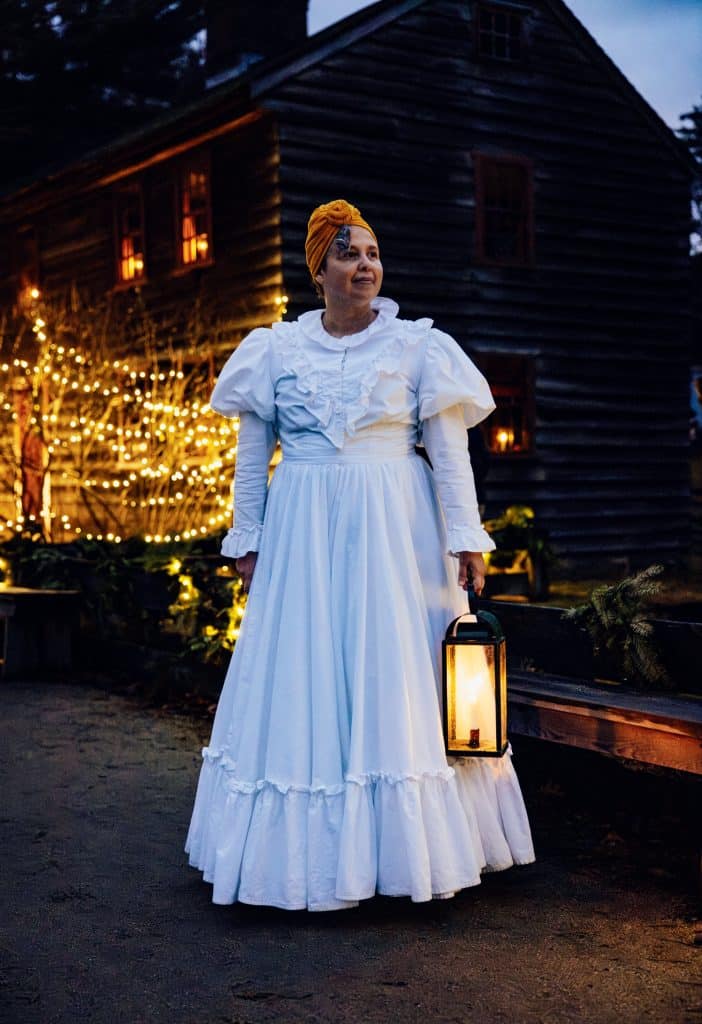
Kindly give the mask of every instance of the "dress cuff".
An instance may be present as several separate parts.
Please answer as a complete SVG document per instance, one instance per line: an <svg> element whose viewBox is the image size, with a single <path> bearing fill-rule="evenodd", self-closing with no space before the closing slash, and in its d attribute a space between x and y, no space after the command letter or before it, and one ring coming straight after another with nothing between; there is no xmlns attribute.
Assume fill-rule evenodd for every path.
<svg viewBox="0 0 702 1024"><path fill-rule="evenodd" d="M465 525L461 526L450 527L447 532L447 544L449 553L455 555L462 551L480 552L484 553L494 550L496 546L489 534L481 527Z"/></svg>
<svg viewBox="0 0 702 1024"><path fill-rule="evenodd" d="M257 525L252 527L230 528L222 542L221 553L224 557L233 558L243 557L247 553L259 550L262 531L262 525Z"/></svg>

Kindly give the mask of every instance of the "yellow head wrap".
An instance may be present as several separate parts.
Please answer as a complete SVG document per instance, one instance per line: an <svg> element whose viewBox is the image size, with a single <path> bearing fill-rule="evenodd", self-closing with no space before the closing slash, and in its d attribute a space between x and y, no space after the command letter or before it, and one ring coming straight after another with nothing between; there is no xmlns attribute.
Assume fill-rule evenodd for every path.
<svg viewBox="0 0 702 1024"><path fill-rule="evenodd" d="M377 240L374 231L361 215L359 209L342 199L337 200L318 206L313 212L309 220L305 246L306 260L311 276L315 278L334 239L343 225L363 227Z"/></svg>

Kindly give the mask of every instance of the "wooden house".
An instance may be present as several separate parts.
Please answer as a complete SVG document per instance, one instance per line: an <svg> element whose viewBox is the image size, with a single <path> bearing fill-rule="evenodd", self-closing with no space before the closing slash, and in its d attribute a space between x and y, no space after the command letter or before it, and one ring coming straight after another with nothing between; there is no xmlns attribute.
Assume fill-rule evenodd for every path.
<svg viewBox="0 0 702 1024"><path fill-rule="evenodd" d="M358 205L379 233L385 270L384 293L397 299L404 317L431 315L486 370L499 406L485 430L492 457L487 489L489 515L513 503L532 506L568 571L596 572L608 565L681 559L689 545L690 507L688 432L689 346L689 182L693 167L685 149L560 0L382 0L311 38L305 36L306 2L240 3L232 12L210 5L210 88L192 104L1 199L0 305L10 310L22 289L37 285L45 295L76 287L129 303L135 294L152 309L177 316L197 301L229 324L217 360L249 329L275 320L286 303L288 319L316 303L303 259L306 221L313 206L342 195Z"/></svg>

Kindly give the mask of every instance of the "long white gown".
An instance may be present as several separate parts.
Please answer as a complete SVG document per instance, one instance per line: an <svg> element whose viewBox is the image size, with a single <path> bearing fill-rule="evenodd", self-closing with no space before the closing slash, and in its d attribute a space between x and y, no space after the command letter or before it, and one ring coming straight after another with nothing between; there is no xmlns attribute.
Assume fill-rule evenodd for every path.
<svg viewBox="0 0 702 1024"><path fill-rule="evenodd" d="M223 367L210 403L221 414L241 417L235 490L235 525L225 539L222 552L232 558L255 549L259 554L241 631L225 681L203 762L185 850L213 887L214 903L242 902L290 909L337 910L379 893L426 901L479 883L481 872L531 862L534 856L528 820L511 757L446 760L440 721L440 644L449 622L466 609L466 596L458 586L456 550L489 550L494 546L480 524L464 432L495 408L486 382L455 341L425 320L401 321L396 303L379 297L376 320L363 332L337 340L324 331L320 310L248 335ZM277 436L284 455L267 487L267 467ZM420 432L435 467L433 472L414 450Z"/></svg>

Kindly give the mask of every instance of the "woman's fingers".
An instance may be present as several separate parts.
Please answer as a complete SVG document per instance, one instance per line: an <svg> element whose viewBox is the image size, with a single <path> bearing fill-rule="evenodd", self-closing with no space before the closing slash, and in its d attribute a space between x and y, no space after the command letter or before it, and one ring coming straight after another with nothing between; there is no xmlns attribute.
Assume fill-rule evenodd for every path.
<svg viewBox="0 0 702 1024"><path fill-rule="evenodd" d="M482 554L478 552L459 552L459 571L458 578L459 586L463 589L467 589L471 585L477 595L481 594L484 588L486 567Z"/></svg>
<svg viewBox="0 0 702 1024"><path fill-rule="evenodd" d="M248 593L250 588L257 560L257 552L249 552L234 561L235 567L241 578L242 587L243 593Z"/></svg>

